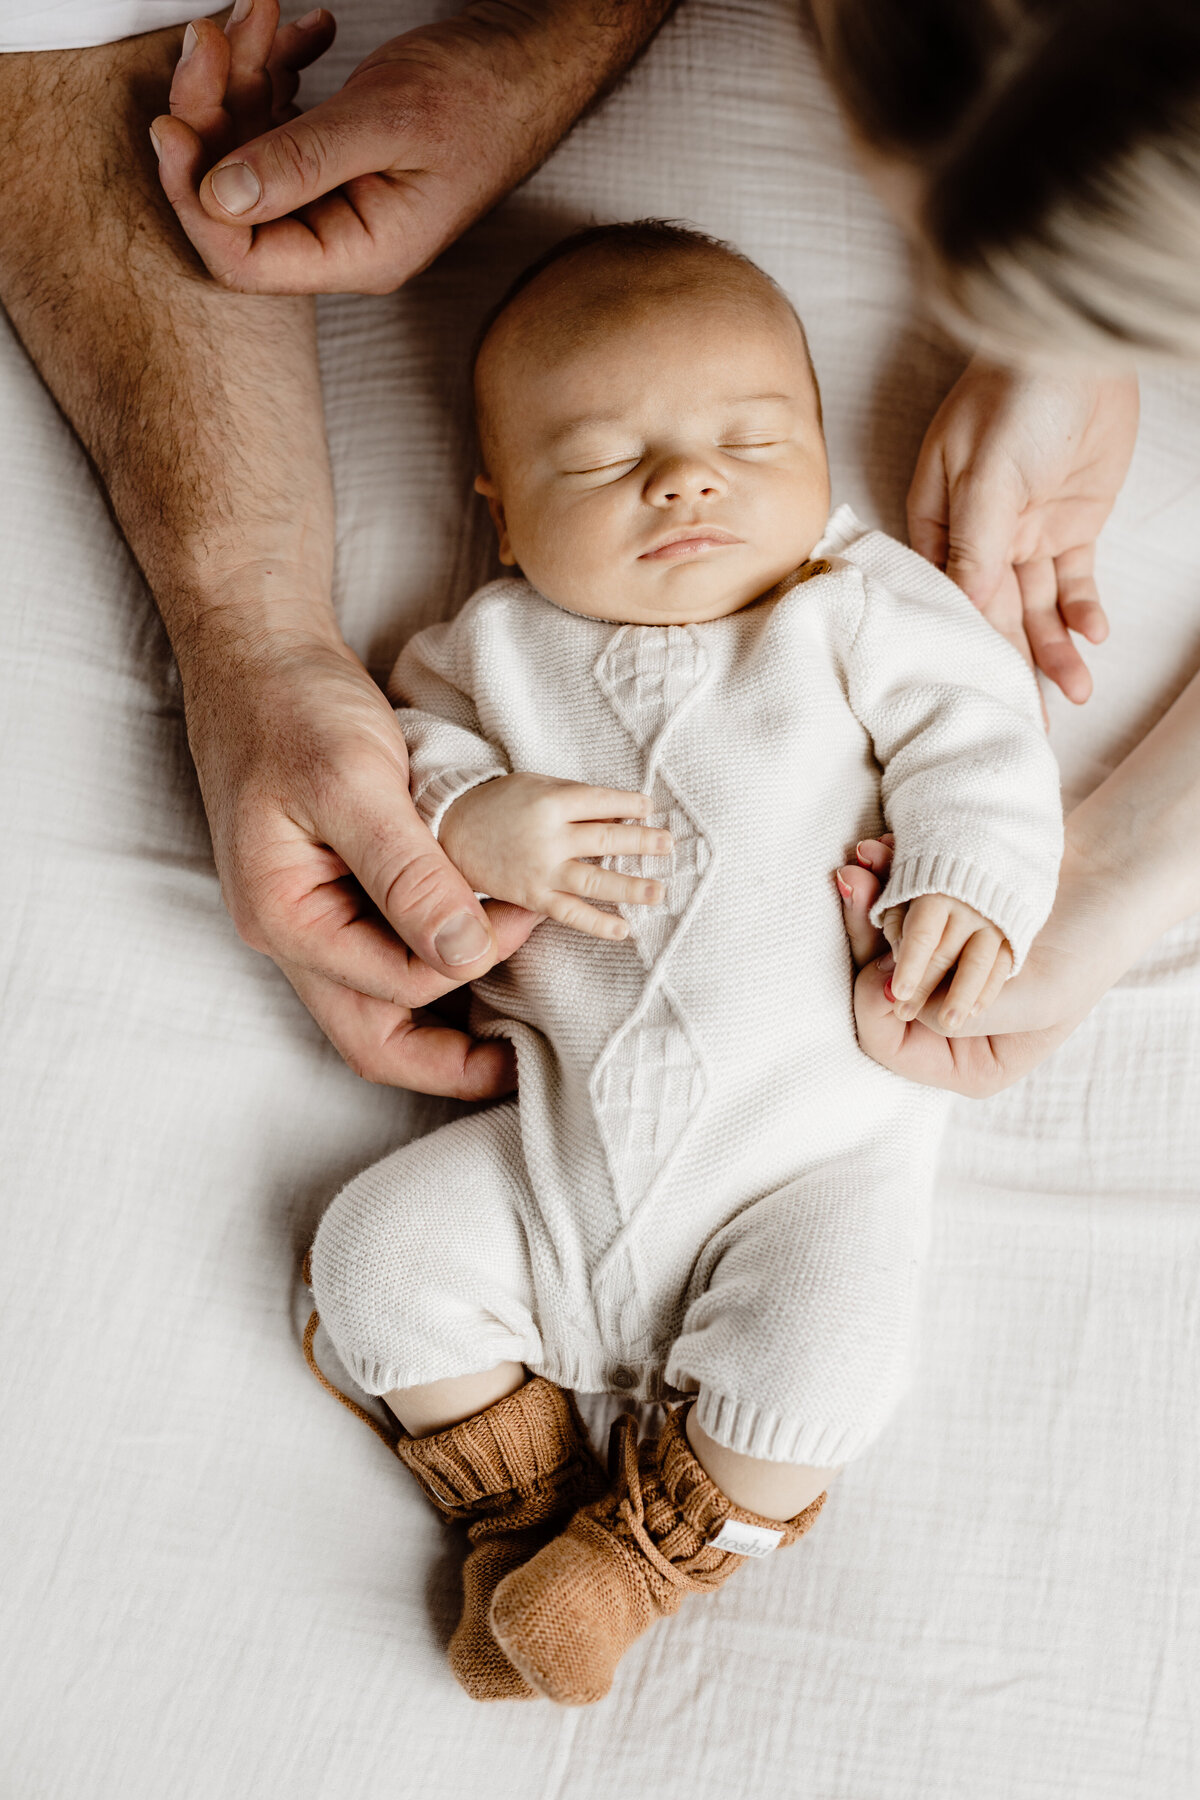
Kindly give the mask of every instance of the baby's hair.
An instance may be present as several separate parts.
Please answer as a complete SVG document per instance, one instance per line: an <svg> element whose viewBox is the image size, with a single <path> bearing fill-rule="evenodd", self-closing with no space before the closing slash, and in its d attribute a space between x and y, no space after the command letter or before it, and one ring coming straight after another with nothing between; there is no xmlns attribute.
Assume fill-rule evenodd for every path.
<svg viewBox="0 0 1200 1800"><path fill-rule="evenodd" d="M766 271L729 243L678 221L645 217L638 220L585 227L560 240L520 272L484 318L473 344L470 367L473 375L484 344L501 317L530 285L550 268L577 255L595 249L609 251L630 265L648 267L668 256L704 258L708 263L726 258L758 280L780 300L797 323L817 395L818 419L821 415L820 391L802 320L785 291Z"/></svg>

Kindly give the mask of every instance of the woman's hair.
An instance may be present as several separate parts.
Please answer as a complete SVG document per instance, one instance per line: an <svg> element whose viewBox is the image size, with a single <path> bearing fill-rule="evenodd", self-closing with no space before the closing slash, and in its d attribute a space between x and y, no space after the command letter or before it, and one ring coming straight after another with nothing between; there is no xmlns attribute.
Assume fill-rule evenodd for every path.
<svg viewBox="0 0 1200 1800"><path fill-rule="evenodd" d="M1200 0L825 0L822 23L831 73L855 125L871 149L915 168L921 192L917 219L931 295L947 323L1002 352L1139 351L1200 359Z"/></svg>

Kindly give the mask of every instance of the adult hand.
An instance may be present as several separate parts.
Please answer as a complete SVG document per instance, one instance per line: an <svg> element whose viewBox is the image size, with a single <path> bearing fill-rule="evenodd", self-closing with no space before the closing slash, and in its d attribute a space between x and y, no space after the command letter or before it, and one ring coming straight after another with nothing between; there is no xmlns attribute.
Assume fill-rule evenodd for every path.
<svg viewBox="0 0 1200 1800"><path fill-rule="evenodd" d="M917 1019L906 1024L897 1017L889 983L895 963L884 939L867 917L890 867L892 848L890 837L860 844L857 861L837 871L852 956L859 972L854 989L855 1018L861 1048L877 1062L912 1081L974 1097L990 1096L1015 1082L1044 1060L1078 1025L1108 985L1104 885L1070 845L1064 863L1055 908L1019 975L1008 982L985 1015L969 1022L951 1039L935 1023L947 990L938 989Z"/></svg>
<svg viewBox="0 0 1200 1800"><path fill-rule="evenodd" d="M669 9L669 0L629 0L619 9L585 0L553 0L521 5L492 0L390 40L365 59L335 96L296 118L292 106L297 71L332 42L333 18L324 11L276 34L279 0L238 0L246 11L227 27L228 46L212 21L195 21L172 87L171 117L154 120L163 185L187 234L213 276L227 288L258 293L390 292L432 261L442 249L536 168L593 97L623 71ZM253 120L240 110L244 93L271 92L273 118Z"/></svg>
<svg viewBox="0 0 1200 1800"><path fill-rule="evenodd" d="M226 904L244 941L273 958L346 1062L368 1080L475 1101L511 1091L515 1084L514 1052L505 1041L476 1042L446 1025L413 1014L516 950L537 920L513 906L484 909L439 848L411 804L406 747L388 702L331 626L325 631L277 630L252 641L230 634L180 654L191 750L198 770Z"/></svg>
<svg viewBox="0 0 1200 1800"><path fill-rule="evenodd" d="M914 548L951 575L990 622L1075 703L1085 702L1092 690L1091 677L1069 634L1073 631L1098 644L1109 630L1093 578L1095 543L1124 479L1133 451L1139 417L1136 377L1018 371L998 368L977 357L970 363L937 412L927 431L908 497L909 536Z"/></svg>

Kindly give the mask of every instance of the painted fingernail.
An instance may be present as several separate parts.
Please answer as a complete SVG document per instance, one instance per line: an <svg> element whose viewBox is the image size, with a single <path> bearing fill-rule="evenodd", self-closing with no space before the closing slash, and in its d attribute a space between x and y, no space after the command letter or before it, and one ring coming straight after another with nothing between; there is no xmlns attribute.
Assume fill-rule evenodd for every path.
<svg viewBox="0 0 1200 1800"><path fill-rule="evenodd" d="M322 9L318 8L311 11L296 21L297 28L303 30L310 30L317 24L322 16Z"/></svg>
<svg viewBox="0 0 1200 1800"><path fill-rule="evenodd" d="M885 998L892 1003L896 1003L896 996L894 992L890 978L885 982L884 991Z"/></svg>
<svg viewBox="0 0 1200 1800"><path fill-rule="evenodd" d="M868 859L865 853L864 847L864 843L860 842L856 846L855 854L857 859L861 862L866 863Z"/></svg>
<svg viewBox="0 0 1200 1800"><path fill-rule="evenodd" d="M210 178L212 190L220 206L231 215L237 216L257 205L262 195L261 184L251 168L244 163L236 162L217 169Z"/></svg>
<svg viewBox="0 0 1200 1800"><path fill-rule="evenodd" d="M469 913L464 912L456 915L444 925L434 940L434 948L439 958L449 966L465 965L480 959L489 948L489 939L487 931L478 919Z"/></svg>
<svg viewBox="0 0 1200 1800"><path fill-rule="evenodd" d="M153 150L157 159L161 162L161 142L152 125L149 129L149 134Z"/></svg>
<svg viewBox="0 0 1200 1800"><path fill-rule="evenodd" d="M198 40L198 35L193 25L189 23L184 33L179 60L181 64L189 59L196 47Z"/></svg>
<svg viewBox="0 0 1200 1800"><path fill-rule="evenodd" d="M253 0L236 0L227 24L232 25L240 23L249 15L252 9Z"/></svg>
<svg viewBox="0 0 1200 1800"><path fill-rule="evenodd" d="M845 880L839 871L835 877L838 889L843 901L849 901L852 897L852 888Z"/></svg>

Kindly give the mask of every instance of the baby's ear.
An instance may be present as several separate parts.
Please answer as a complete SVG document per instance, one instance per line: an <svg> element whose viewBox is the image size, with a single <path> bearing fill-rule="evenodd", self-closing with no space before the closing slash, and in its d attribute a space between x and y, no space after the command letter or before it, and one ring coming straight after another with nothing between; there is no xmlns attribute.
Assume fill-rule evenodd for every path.
<svg viewBox="0 0 1200 1800"><path fill-rule="evenodd" d="M490 514L497 533L499 561L506 566L515 566L517 560L513 552L507 528L504 509L497 485L492 478L481 473L474 481L475 491L486 498Z"/></svg>

